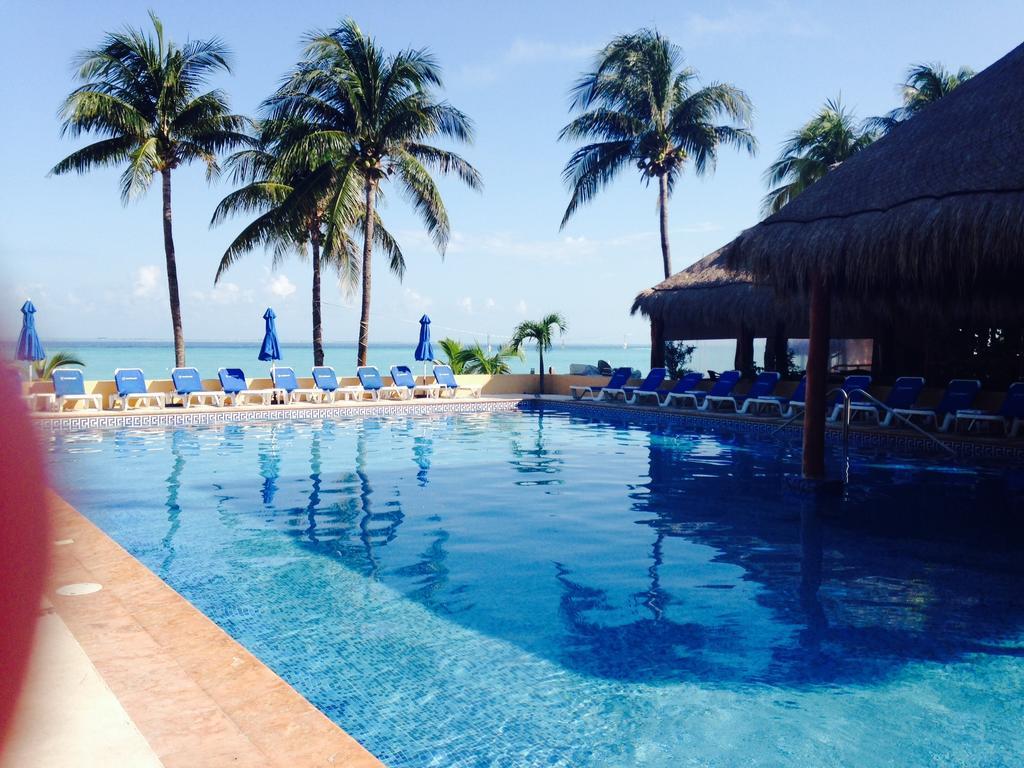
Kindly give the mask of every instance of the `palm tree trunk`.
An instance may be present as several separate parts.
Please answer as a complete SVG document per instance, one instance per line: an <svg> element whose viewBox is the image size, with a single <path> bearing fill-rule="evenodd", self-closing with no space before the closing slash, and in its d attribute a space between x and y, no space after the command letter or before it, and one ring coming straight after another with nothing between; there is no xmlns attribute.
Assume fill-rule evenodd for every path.
<svg viewBox="0 0 1024 768"><path fill-rule="evenodd" d="M312 322L314 366L320 366L324 365L324 357L322 331L321 300L321 273L320 246L318 233L311 231L311 239L313 270L312 285Z"/></svg>
<svg viewBox="0 0 1024 768"><path fill-rule="evenodd" d="M376 183L371 179L367 179L365 183L365 209L363 254L362 261L362 300L357 353L357 366L366 366L368 347L371 292L371 267L372 245L374 229L374 220Z"/></svg>
<svg viewBox="0 0 1024 768"><path fill-rule="evenodd" d="M185 354L185 345L183 333L175 252L172 231L171 180L171 168L165 168L161 172L162 180L163 227L167 280L174 341L176 367L184 367L186 363Z"/></svg>
<svg viewBox="0 0 1024 768"><path fill-rule="evenodd" d="M659 176L659 192L658 203L660 226L660 233L661 247L663 259L664 275L666 279L670 277L672 273L670 249L668 231L668 208L669 188L667 174L663 174Z"/></svg>
<svg viewBox="0 0 1024 768"><path fill-rule="evenodd" d="M543 346L539 346L540 371L539 390L539 394L544 395L544 390L545 374L544 363Z"/></svg>

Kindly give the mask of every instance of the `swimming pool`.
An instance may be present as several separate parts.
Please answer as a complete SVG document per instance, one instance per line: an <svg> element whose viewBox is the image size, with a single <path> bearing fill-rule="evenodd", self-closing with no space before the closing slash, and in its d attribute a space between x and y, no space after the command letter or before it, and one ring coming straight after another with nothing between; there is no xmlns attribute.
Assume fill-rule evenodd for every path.
<svg viewBox="0 0 1024 768"><path fill-rule="evenodd" d="M840 496L815 499L792 492L781 476L798 468L798 445L753 435L580 415L555 407L521 412L246 423L201 427L63 433L48 437L62 492L73 504L390 766L1014 765L1024 746L1024 599L1021 595L1024 470L1004 465L973 467L862 449L851 456L852 485Z"/></svg>

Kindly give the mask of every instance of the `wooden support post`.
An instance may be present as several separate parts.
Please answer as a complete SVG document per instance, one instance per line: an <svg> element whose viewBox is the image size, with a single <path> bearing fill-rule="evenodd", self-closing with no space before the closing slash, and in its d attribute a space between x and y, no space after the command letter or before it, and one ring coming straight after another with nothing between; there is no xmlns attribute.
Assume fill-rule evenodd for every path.
<svg viewBox="0 0 1024 768"><path fill-rule="evenodd" d="M650 361L651 369L665 366L665 348L664 325L660 319L651 317L651 346Z"/></svg>
<svg viewBox="0 0 1024 768"><path fill-rule="evenodd" d="M749 328L742 327L736 341L736 348L734 358L734 368L740 371L745 376L752 376L754 367L753 346L753 333Z"/></svg>
<svg viewBox="0 0 1024 768"><path fill-rule="evenodd" d="M825 427L830 337L830 290L821 275L816 273L812 277L810 289L810 335L808 347L806 398L803 439L802 474L805 479L820 480L825 478Z"/></svg>
<svg viewBox="0 0 1024 768"><path fill-rule="evenodd" d="M778 371L785 376L788 372L788 360L789 342L784 323L780 322L775 325L772 336L766 339L764 362L764 368L768 371Z"/></svg>

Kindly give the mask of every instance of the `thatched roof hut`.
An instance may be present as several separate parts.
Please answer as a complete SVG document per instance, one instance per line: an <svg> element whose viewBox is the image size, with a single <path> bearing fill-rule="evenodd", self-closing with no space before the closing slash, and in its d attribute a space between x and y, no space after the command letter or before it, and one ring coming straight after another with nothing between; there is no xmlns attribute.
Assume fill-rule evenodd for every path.
<svg viewBox="0 0 1024 768"><path fill-rule="evenodd" d="M1019 313L1021 269L1024 265L1024 162L1024 44L886 136L842 164L771 217L749 229L723 249L727 266L749 272L785 291L806 289L815 274L836 294L862 296L899 295L912 304L916 296L924 306L944 299L976 304L974 311Z"/></svg>

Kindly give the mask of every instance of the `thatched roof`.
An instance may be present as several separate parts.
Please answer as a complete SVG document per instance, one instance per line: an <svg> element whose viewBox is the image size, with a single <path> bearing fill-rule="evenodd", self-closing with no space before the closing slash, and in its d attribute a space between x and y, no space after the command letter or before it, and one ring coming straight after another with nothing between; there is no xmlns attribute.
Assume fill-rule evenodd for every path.
<svg viewBox="0 0 1024 768"><path fill-rule="evenodd" d="M819 270L836 292L859 296L918 294L928 301L945 298L977 301L986 306L1002 301L1007 308L1020 308L1020 283L1024 258L1024 69L1024 46L1020 46L942 99L835 169L774 215L746 231L725 249L726 265L745 270L785 291L805 288L812 273Z"/></svg>

